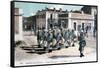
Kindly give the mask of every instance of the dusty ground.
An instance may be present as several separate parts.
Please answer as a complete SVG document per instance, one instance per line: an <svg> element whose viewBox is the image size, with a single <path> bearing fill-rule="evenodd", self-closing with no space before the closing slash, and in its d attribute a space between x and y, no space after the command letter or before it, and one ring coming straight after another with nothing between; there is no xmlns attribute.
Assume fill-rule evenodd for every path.
<svg viewBox="0 0 100 68"><path fill-rule="evenodd" d="M85 48L85 52L84 50L85 57L80 58L79 56L79 52L78 50L79 46L77 42L75 47L63 48L64 49L54 51L50 53L41 54L41 55L34 53L27 53L26 54L27 50L23 50L19 47L16 47L15 50L15 64L16 66L23 65L34 65L47 64L60 63L64 63L79 62L94 61L96 61L96 38L94 38L90 35L87 39L86 37L87 45ZM27 45L31 45L35 44L35 45L37 44L36 37L37 36L31 35L25 35L24 37L24 41L28 42L27 43Z"/></svg>

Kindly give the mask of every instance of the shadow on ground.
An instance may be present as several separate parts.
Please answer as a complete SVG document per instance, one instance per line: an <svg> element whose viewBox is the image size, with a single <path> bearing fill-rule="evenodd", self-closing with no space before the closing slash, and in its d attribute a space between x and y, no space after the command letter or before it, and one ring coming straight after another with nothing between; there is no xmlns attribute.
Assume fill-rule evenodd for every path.
<svg viewBox="0 0 100 68"><path fill-rule="evenodd" d="M68 58L75 57L79 57L79 55L63 55L59 56L54 56L48 57L52 59L64 58Z"/></svg>

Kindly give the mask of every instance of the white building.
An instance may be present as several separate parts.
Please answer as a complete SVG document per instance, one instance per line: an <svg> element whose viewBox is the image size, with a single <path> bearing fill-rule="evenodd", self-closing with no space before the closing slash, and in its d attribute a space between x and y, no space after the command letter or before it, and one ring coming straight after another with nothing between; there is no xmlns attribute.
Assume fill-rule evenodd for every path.
<svg viewBox="0 0 100 68"><path fill-rule="evenodd" d="M84 30L87 26L91 27L91 31L93 31L94 23L94 16L93 16L89 14L85 14L82 10L81 13L71 12L69 14L68 21L69 25L68 25L70 30L71 29L79 30L80 28Z"/></svg>
<svg viewBox="0 0 100 68"><path fill-rule="evenodd" d="M18 41L23 40L23 34L22 36L23 31L22 24L23 18L22 13L22 9L16 8L14 10L14 23L15 35L15 41Z"/></svg>
<svg viewBox="0 0 100 68"><path fill-rule="evenodd" d="M54 9L56 8L52 9L46 8L46 9L39 11L36 13L36 26L39 28L45 28L47 30L52 27L57 26L66 28L71 29L77 30L82 29L84 29L88 26L91 28L90 31L93 31L94 23L94 16L90 14L86 14L82 11L75 12L75 11L70 12L66 11L64 11L60 8L59 10Z"/></svg>

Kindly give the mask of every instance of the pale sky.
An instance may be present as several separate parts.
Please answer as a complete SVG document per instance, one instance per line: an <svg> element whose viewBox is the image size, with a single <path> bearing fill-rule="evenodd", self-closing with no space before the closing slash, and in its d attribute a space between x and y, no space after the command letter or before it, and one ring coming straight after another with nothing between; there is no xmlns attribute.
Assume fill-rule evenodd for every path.
<svg viewBox="0 0 100 68"><path fill-rule="evenodd" d="M69 10L67 11L74 10L79 10L84 6L80 6L72 5L74 6L70 5L66 5L52 4L48 4L38 3L34 3L20 2L15 2L15 7L17 8L21 8L23 11L23 16L27 17L32 15L36 15L34 14L39 10L45 9L45 7L52 8L56 8L57 9L62 8L62 10Z"/></svg>

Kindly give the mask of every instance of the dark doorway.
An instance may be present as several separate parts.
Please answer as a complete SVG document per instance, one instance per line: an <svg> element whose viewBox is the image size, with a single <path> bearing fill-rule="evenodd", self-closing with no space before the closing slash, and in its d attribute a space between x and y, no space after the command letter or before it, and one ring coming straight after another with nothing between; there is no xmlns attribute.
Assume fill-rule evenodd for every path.
<svg viewBox="0 0 100 68"><path fill-rule="evenodd" d="M74 30L76 30L76 22L74 22Z"/></svg>
<svg viewBox="0 0 100 68"><path fill-rule="evenodd" d="M52 23L51 25L50 23L50 29L54 28L53 27Z"/></svg>
<svg viewBox="0 0 100 68"><path fill-rule="evenodd" d="M50 18L52 21L52 15L51 13Z"/></svg>
<svg viewBox="0 0 100 68"><path fill-rule="evenodd" d="M82 30L84 30L84 23L82 23Z"/></svg>

